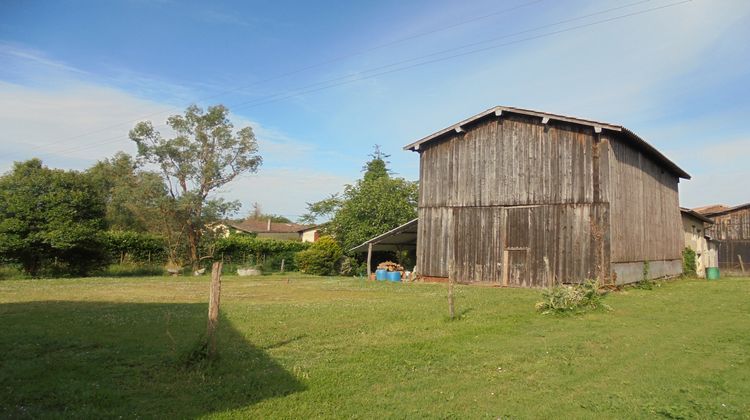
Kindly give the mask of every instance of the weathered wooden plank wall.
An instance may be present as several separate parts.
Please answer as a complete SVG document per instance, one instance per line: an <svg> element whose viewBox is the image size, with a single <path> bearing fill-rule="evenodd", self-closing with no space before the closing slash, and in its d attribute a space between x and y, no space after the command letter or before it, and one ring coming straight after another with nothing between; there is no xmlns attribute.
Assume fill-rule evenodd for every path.
<svg viewBox="0 0 750 420"><path fill-rule="evenodd" d="M719 267L728 270L740 270L738 254L742 259L747 271L750 266L750 207L717 215L708 215L715 223L706 229L710 237L718 242L718 249Z"/></svg>
<svg viewBox="0 0 750 420"><path fill-rule="evenodd" d="M608 220L608 205L601 200L608 195L608 151L606 141L600 144L592 129L569 125L543 125L538 117L514 116L487 119L465 129L465 134L457 134L428 146L421 152L420 179L420 198L417 266L424 275L439 277L448 276L448 260L455 260L455 273L459 281L502 283L505 274L511 286L545 286L557 282L581 281L595 276L598 268L609 265Z"/></svg>
<svg viewBox="0 0 750 420"><path fill-rule="evenodd" d="M610 194L612 262L662 261L680 259L683 243L678 191L678 178L639 151L634 149L618 138L614 136L609 139L610 147L609 157L610 163Z"/></svg>

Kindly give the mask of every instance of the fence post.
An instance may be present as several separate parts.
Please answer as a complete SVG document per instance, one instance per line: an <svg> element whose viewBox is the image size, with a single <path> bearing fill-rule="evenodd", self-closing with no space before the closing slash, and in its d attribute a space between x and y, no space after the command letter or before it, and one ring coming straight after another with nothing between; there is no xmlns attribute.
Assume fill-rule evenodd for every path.
<svg viewBox="0 0 750 420"><path fill-rule="evenodd" d="M281 262L280 272L283 273L284 271L284 265L285 261L283 258Z"/></svg>
<svg viewBox="0 0 750 420"><path fill-rule="evenodd" d="M737 254L738 258L742 272L745 273L745 269L743 261L741 255Z"/></svg>
<svg viewBox="0 0 750 420"><path fill-rule="evenodd" d="M453 291L454 281L454 275L455 277L453 263L450 263L448 269L448 296L449 316L452 321L455 316L454 301Z"/></svg>
<svg viewBox="0 0 750 420"><path fill-rule="evenodd" d="M368 245L367 264L367 279L369 282L371 275L371 268L372 248L372 244L371 241Z"/></svg>
<svg viewBox="0 0 750 420"><path fill-rule="evenodd" d="M215 356L217 348L216 341L216 330L218 326L219 318L219 311L221 287L221 276L222 262L214 262L212 266L208 314L207 330L206 334L208 345L208 354L209 358L213 358Z"/></svg>

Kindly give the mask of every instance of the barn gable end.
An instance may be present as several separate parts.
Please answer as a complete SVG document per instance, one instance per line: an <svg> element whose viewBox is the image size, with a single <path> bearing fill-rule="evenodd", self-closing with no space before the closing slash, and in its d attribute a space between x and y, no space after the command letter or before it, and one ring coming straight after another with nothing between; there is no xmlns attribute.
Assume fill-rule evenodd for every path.
<svg viewBox="0 0 750 420"><path fill-rule="evenodd" d="M619 268L613 264L672 259L680 241L679 212L676 193L677 177L673 168L665 172L653 157L655 149L628 154L632 148L623 142L617 126L583 120L586 124L575 123L568 117L550 118L539 112L498 107L406 147L420 152L420 175L419 226L417 242L417 268L427 277L446 277L452 273L461 282L484 282L512 286L543 286L564 282L576 282L595 277L609 278ZM613 235L635 241L640 253L628 253L627 245L612 244ZM628 203L637 201L654 207L634 215L627 211ZM678 245L659 246L650 234L661 234L668 241L675 237ZM612 224L640 223L637 234L625 229L613 229ZM632 255L641 260L627 259Z"/></svg>

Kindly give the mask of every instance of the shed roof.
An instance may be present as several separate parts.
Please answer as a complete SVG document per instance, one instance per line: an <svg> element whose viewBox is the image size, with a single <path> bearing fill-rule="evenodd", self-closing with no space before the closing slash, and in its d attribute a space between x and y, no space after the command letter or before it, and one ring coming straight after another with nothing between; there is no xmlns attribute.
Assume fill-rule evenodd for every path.
<svg viewBox="0 0 750 420"><path fill-rule="evenodd" d="M682 214L688 215L700 220L706 223L712 224L716 223L713 220L697 212L697 211L686 208L680 207Z"/></svg>
<svg viewBox="0 0 750 420"><path fill-rule="evenodd" d="M350 252L368 252L369 243L373 245L372 249L375 251L389 251L416 248L416 244L418 224L418 220L416 218L387 232L373 238L350 250Z"/></svg>
<svg viewBox="0 0 750 420"><path fill-rule="evenodd" d="M419 151L420 146L451 133L460 133L464 131L463 126L483 118L493 116L500 116L506 113L540 117L545 124L551 121L559 121L593 128L596 133L606 130L622 133L632 142L633 146L652 157L663 166L681 178L690 179L690 175L640 137L625 127L619 125L538 111L520 108L504 106L496 106L432 134L404 147L405 150Z"/></svg>

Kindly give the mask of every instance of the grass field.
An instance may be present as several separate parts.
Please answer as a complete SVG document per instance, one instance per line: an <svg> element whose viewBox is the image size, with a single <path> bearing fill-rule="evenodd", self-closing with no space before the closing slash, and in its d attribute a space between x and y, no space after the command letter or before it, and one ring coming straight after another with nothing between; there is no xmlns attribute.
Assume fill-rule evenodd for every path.
<svg viewBox="0 0 750 420"><path fill-rule="evenodd" d="M212 364L186 367L184 360L205 328L208 278L159 278L36 280L0 281L0 417L161 417L254 417L465 418L469 417L546 418L750 418L750 279L731 278L718 281L683 280L666 283L654 290L630 290L609 295L606 301L614 310L567 317L535 314L534 307L540 291L459 286L456 301L461 320L448 321L444 285L371 283L356 279L271 276L251 280L228 277L223 280L220 358Z"/></svg>

